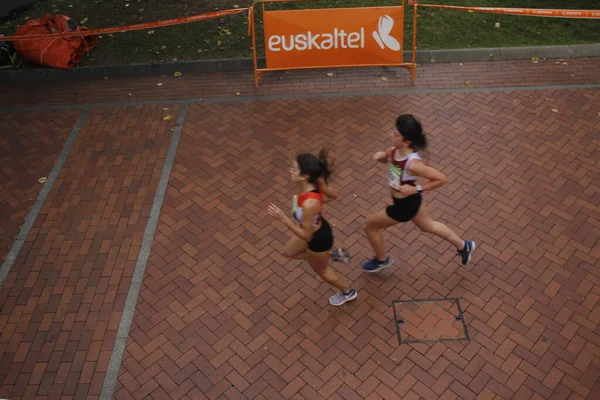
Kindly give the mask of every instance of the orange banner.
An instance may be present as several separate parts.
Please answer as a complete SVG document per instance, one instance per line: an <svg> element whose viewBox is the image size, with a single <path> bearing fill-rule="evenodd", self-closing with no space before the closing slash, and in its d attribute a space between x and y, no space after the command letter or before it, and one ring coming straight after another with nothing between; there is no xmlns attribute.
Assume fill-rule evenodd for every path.
<svg viewBox="0 0 600 400"><path fill-rule="evenodd" d="M98 29L83 31L78 30L74 31L63 32L44 35L18 36L0 36L0 40L13 42L17 41L32 40L61 37L76 37L114 33L154 28L188 23L236 14L247 11L248 8L235 9L212 12L198 15L151 22L125 26Z"/></svg>
<svg viewBox="0 0 600 400"><path fill-rule="evenodd" d="M424 4L416 2L419 7L428 7L476 12L495 13L513 15L549 17L588 19L600 19L600 10L580 10L558 9L539 9L517 8L504 8L482 7L453 6L447 5ZM412 0L408 0L410 5L414 5L416 1Z"/></svg>
<svg viewBox="0 0 600 400"><path fill-rule="evenodd" d="M264 15L265 48L267 67L276 69L297 68L381 65L397 65L402 63L403 55L404 11L402 6L389 7L350 8L346 9L322 9L271 11L266 11Z"/></svg>

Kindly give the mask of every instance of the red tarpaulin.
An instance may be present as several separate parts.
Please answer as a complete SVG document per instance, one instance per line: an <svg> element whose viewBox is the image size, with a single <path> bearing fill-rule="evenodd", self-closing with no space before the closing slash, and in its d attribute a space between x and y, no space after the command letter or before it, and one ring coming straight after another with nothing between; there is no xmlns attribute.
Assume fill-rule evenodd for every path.
<svg viewBox="0 0 600 400"><path fill-rule="evenodd" d="M75 36L71 37L60 37L18 41L14 42L15 49L23 58L31 62L51 67L67 69L79 63L84 54L96 46L98 42L98 36ZM22 26L18 28L14 36L27 36L69 32L69 31L78 32L89 30L87 27L80 27L68 17L63 15L53 16L47 13L39 19L29 21Z"/></svg>

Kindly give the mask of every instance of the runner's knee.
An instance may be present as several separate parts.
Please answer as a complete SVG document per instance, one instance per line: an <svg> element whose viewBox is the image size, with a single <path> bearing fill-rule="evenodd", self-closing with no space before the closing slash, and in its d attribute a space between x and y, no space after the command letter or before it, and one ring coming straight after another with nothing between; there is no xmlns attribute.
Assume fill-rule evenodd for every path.
<svg viewBox="0 0 600 400"><path fill-rule="evenodd" d="M292 258L296 255L289 249L284 249L283 251L283 255L288 258Z"/></svg>
<svg viewBox="0 0 600 400"><path fill-rule="evenodd" d="M373 222L368 219L363 223L363 230L366 232L370 232L377 231L378 229L377 230L373 223Z"/></svg>
<svg viewBox="0 0 600 400"><path fill-rule="evenodd" d="M435 233L436 231L436 222L432 221L428 221L418 225L419 228L422 232L427 233Z"/></svg>
<svg viewBox="0 0 600 400"><path fill-rule="evenodd" d="M283 255L288 258L293 259L297 257L301 254L303 250L297 250L299 249L285 247L283 251Z"/></svg>

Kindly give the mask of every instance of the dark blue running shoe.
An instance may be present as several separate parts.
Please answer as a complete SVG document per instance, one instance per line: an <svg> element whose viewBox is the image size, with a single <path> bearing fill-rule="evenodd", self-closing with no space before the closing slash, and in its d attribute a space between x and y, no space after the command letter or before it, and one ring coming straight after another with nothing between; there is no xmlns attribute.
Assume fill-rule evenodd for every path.
<svg viewBox="0 0 600 400"><path fill-rule="evenodd" d="M393 264L393 260L389 257L387 257L385 261L380 261L375 258L372 259L362 264L362 268L367 272L374 273L379 271L392 265Z"/></svg>

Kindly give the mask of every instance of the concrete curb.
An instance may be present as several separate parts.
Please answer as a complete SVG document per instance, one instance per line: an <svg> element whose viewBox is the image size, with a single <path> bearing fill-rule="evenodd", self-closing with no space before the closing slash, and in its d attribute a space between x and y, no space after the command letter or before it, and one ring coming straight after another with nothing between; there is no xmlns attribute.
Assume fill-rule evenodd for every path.
<svg viewBox="0 0 600 400"><path fill-rule="evenodd" d="M113 78L143 76L170 75L177 71L184 73L226 72L241 71L250 71L253 67L252 58L242 58L240 59L203 60L173 62L154 64L135 64L108 66L75 67L67 70L44 68L16 69L8 69L0 70L0 82L16 82L49 81L84 78L103 77ZM435 63L466 62L474 62L504 60L517 60L530 59L535 56L543 59L589 57L600 57L600 43L596 44L549 46L497 48L456 49L434 50L418 50L416 58L418 64ZM410 52L404 52L405 60L410 60L411 56ZM259 63L264 65L264 59L260 59Z"/></svg>

